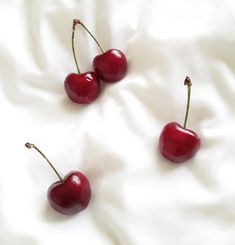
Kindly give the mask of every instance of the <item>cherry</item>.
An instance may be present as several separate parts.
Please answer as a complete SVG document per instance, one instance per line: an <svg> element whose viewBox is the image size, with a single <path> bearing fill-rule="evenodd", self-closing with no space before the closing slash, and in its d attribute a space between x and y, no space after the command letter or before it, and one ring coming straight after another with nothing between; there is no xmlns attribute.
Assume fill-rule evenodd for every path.
<svg viewBox="0 0 235 245"><path fill-rule="evenodd" d="M119 81L124 78L127 72L127 66L128 68L127 60L125 54L121 51L117 49L110 49L105 52L97 40L94 36L88 29L80 20L76 19L75 21L79 24L86 30L96 43L99 47L102 53L96 56L93 61L93 67L98 77L102 80L108 83L113 83Z"/></svg>
<svg viewBox="0 0 235 245"><path fill-rule="evenodd" d="M200 146L200 140L196 133L191 130L186 129L182 127L182 126L175 122L171 122L166 125L163 129L161 133L160 140L160 151L163 156L167 159L173 162L177 163L181 163L186 161L190 159L195 155L198 150Z"/></svg>
<svg viewBox="0 0 235 245"><path fill-rule="evenodd" d="M99 81L95 73L93 72L88 72L81 74L71 73L66 77L64 86L68 96L72 101L81 104L88 104L94 101L98 96L100 92L100 86Z"/></svg>
<svg viewBox="0 0 235 245"><path fill-rule="evenodd" d="M91 71L86 72L81 74L76 57L74 45L74 40L75 28L77 23L76 20L73 20L72 35L72 47L73 55L77 69L78 74L74 73L69 73L65 79L64 84L65 90L68 96L73 102L81 104L88 104L92 102L97 98L100 93L100 84L99 79L95 73Z"/></svg>
<svg viewBox="0 0 235 245"><path fill-rule="evenodd" d="M192 83L190 78L187 76L184 81L184 85L187 85L188 89L188 93L187 106L185 118L183 127L179 124L175 122L168 123L163 129L160 136L159 145L160 151L163 157L175 163L181 163L186 161L192 158L196 154L199 149L200 145L200 139L197 134L193 131L185 128L186 126L188 115L190 103L191 87Z"/></svg>
<svg viewBox="0 0 235 245"><path fill-rule="evenodd" d="M25 146L30 149L33 148L39 152L47 161L58 177L59 181L54 182L49 188L47 193L47 197L50 205L53 209L63 214L68 215L73 215L85 209L88 205L90 201L91 195L91 190L90 185L88 180L84 174L78 171L72 171L67 174L63 179L55 168L47 158L35 145L30 143L26 143Z"/></svg>
<svg viewBox="0 0 235 245"><path fill-rule="evenodd" d="M117 49L111 49L101 54L96 56L93 61L93 66L96 73L100 79L108 83L111 83L116 82L124 78L127 72L127 61L125 56L124 53Z"/></svg>
<svg viewBox="0 0 235 245"><path fill-rule="evenodd" d="M51 206L57 211L63 214L70 215L76 214L84 209L88 206L90 199L91 194L90 185L85 175L80 172L76 171L72 171L65 176L63 182L59 181L55 182L49 187L47 195Z"/></svg>

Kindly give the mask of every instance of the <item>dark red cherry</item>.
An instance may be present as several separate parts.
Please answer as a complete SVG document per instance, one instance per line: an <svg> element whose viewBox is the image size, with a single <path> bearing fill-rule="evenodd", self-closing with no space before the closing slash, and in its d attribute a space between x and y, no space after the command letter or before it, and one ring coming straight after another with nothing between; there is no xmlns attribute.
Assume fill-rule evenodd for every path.
<svg viewBox="0 0 235 245"><path fill-rule="evenodd" d="M89 182L85 175L77 171L73 171L66 175L62 182L58 181L52 184L49 188L47 194L48 200L52 208L61 213L67 215L72 215L77 213L85 209L88 205L90 201L91 195L91 190Z"/></svg>
<svg viewBox="0 0 235 245"><path fill-rule="evenodd" d="M65 215L73 215L85 209L88 205L90 201L91 197L91 190L89 182L85 175L78 171L73 171L69 173L63 178L61 176L52 164L47 158L35 145L30 143L26 143L25 146L30 149L32 148L34 149L43 156L56 174L59 179L59 181L54 182L49 188L47 192L47 196L50 206L55 210Z"/></svg>
<svg viewBox="0 0 235 245"><path fill-rule="evenodd" d="M160 151L165 158L173 162L177 163L181 163L186 161L190 159L195 155L198 150L200 146L200 140L197 134L191 130L185 129L177 123L175 122L171 122L166 125L163 129L160 136L160 144L159 142Z"/></svg>
<svg viewBox="0 0 235 245"><path fill-rule="evenodd" d="M71 73L67 76L64 83L65 89L66 92L69 98L74 102L81 104L88 104L92 102L99 96L100 92L100 83L95 73L93 72L88 72L80 74L72 73Z"/></svg>
<svg viewBox="0 0 235 245"><path fill-rule="evenodd" d="M72 33L72 47L73 55L77 70L77 73L69 73L65 79L64 84L65 90L68 96L73 102L81 104L88 104L92 102L97 98L100 93L100 84L99 80L97 76L94 72L88 71L90 72L81 73L78 64L76 56L74 44L74 40L75 28L77 23L76 19L73 20Z"/></svg>
<svg viewBox="0 0 235 245"><path fill-rule="evenodd" d="M124 78L127 72L128 67L127 60L125 54L121 51L117 49L111 49L107 51L104 51L104 50L99 43L95 37L89 30L79 19L75 19L73 23L79 24L86 30L96 43L99 47L102 53L101 54L96 56L93 61L93 67L99 79L109 83L113 83L119 81Z"/></svg>
<svg viewBox="0 0 235 245"><path fill-rule="evenodd" d="M190 102L191 88L192 83L190 78L186 77L184 84L188 86L188 93L187 106L185 118L183 127L175 122L168 123L163 129L160 136L159 143L159 148L162 156L171 161L175 163L181 163L186 161L192 158L196 154L200 147L200 139L197 134L193 131L186 128L186 126L188 115Z"/></svg>
<svg viewBox="0 0 235 245"><path fill-rule="evenodd" d="M100 79L106 82L111 83L116 82L124 78L127 72L127 61L126 57L123 52L117 49L111 49L101 54L96 56L93 61L93 67L96 73Z"/></svg>

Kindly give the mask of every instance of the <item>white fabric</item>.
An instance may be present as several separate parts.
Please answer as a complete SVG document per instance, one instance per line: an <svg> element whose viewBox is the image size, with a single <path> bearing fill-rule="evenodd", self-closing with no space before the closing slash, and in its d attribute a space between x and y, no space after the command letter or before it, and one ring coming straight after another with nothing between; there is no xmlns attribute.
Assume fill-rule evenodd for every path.
<svg viewBox="0 0 235 245"><path fill-rule="evenodd" d="M0 245L92 244L99 245L176 245L235 245L235 153L234 149L235 139L234 117L235 109L235 48L235 0L127 0L33 1L1 0L0 5L0 105L1 111L0 146ZM71 26L73 17L79 17L91 30L106 50L110 48L118 48L127 54L129 65L128 75L121 82L111 85L106 85L98 100L88 106L79 106L69 101L63 87L64 79L68 73L76 71L71 51ZM46 198L47 187L58 179L43 159L32 150L27 150L23 145L28 141L35 143L55 165L60 173L64 175L72 170L80 170L87 175L91 183L93 196L89 208L78 215L68 218L53 211L48 205ZM182 123L184 117L187 91L182 82L187 74L193 81L191 105L188 126L200 135L202 143L200 151L194 159L182 165L174 166L162 158L157 150L158 138L162 128L168 122L175 121ZM82 72L91 69L92 59L99 51L96 45L82 28L78 28L76 34L76 47Z"/></svg>

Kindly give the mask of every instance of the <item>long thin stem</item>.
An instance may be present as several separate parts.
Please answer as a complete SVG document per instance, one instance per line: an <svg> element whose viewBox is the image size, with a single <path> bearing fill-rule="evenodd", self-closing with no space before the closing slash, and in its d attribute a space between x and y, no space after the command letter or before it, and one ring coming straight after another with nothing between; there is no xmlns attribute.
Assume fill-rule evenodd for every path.
<svg viewBox="0 0 235 245"><path fill-rule="evenodd" d="M100 49L102 53L106 52L104 50L97 40L94 36L84 24L78 19L74 19L74 22L76 22L76 24L79 24L86 30L96 43Z"/></svg>
<svg viewBox="0 0 235 245"><path fill-rule="evenodd" d="M184 83L185 86L186 84L188 88L187 103L186 112L184 121L184 125L183 127L185 130L187 122L188 118L190 104L191 90L192 83L190 77L186 76Z"/></svg>
<svg viewBox="0 0 235 245"><path fill-rule="evenodd" d="M29 149L33 148L43 156L54 171L62 183L63 179L60 174L59 174L55 168L45 155L38 149L40 148L37 148L34 144L30 143L26 143L25 146Z"/></svg>
<svg viewBox="0 0 235 245"><path fill-rule="evenodd" d="M79 74L81 73L79 68L78 63L76 56L74 41L75 31L76 24L77 24L75 20L73 20L72 33L72 49L73 55L77 70L78 74Z"/></svg>

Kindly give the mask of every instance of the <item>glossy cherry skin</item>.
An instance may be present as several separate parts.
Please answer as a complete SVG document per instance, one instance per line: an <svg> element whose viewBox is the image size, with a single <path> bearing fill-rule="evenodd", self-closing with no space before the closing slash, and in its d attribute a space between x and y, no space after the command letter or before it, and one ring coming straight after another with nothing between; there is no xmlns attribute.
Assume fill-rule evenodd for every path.
<svg viewBox="0 0 235 245"><path fill-rule="evenodd" d="M101 54L96 56L93 61L93 67L98 77L102 80L108 83L111 83L116 82L124 78L127 72L127 61L126 57L123 52L117 49L111 49Z"/></svg>
<svg viewBox="0 0 235 245"><path fill-rule="evenodd" d="M182 126L175 122L171 122L164 127L161 133L159 143L160 153L161 151L162 156L171 161L175 163L181 163L186 161L190 159L196 154L199 149L200 145L200 139L197 134L193 131L188 129L184 129Z"/></svg>
<svg viewBox="0 0 235 245"><path fill-rule="evenodd" d="M92 102L97 98L100 93L100 84L99 80L97 76L94 72L87 72L81 74L71 73L67 76L64 82L64 84L65 90L68 96L73 102L81 104L88 104Z"/></svg>
<svg viewBox="0 0 235 245"><path fill-rule="evenodd" d="M48 200L52 208L61 213L67 215L73 215L85 209L88 205L90 201L91 195L91 190L89 182L85 175L80 172L76 171L72 171L66 175L62 182L58 181L52 184L49 188L47 194Z"/></svg>

